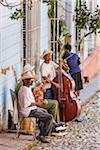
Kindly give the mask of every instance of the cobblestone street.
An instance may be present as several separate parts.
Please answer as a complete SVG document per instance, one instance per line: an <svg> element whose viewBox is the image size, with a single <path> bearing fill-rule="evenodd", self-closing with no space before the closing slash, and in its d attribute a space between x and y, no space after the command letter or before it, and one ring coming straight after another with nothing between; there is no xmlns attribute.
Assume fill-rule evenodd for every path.
<svg viewBox="0 0 100 150"><path fill-rule="evenodd" d="M84 106L83 105L82 112L80 118L82 121L83 122L79 123L72 121L74 122L67 123L67 130L68 134L66 136L62 137L51 137L50 140L51 141L50 144L44 144L37 142L39 143L34 143L26 148L24 149L27 150L62 150L96 150L100 150L100 92L99 92L90 100L91 101Z"/></svg>
<svg viewBox="0 0 100 150"><path fill-rule="evenodd" d="M100 33L100 0L0 0L0 150L100 150Z"/></svg>

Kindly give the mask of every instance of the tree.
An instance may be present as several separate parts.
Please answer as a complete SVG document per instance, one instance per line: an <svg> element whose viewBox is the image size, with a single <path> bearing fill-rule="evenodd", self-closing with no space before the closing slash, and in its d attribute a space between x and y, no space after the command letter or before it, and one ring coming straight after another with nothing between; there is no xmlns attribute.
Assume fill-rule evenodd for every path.
<svg viewBox="0 0 100 150"><path fill-rule="evenodd" d="M23 11L19 6L20 6L25 3L27 2L24 0L22 2L14 4L12 3L7 2L7 0L0 0L0 4L5 7L6 7L11 10L11 14L10 18L14 20L17 20L21 18L24 18L25 15ZM33 4L32 0L28 0L27 3L28 7L31 9L32 8L32 4Z"/></svg>
<svg viewBox="0 0 100 150"><path fill-rule="evenodd" d="M88 9L86 2L85 2L82 4L80 0L80 4L77 8L76 6L75 12L76 10L76 16L75 23L76 21L76 26L80 31L80 32L84 30L85 31L88 31L85 33L84 31L84 33L83 37L81 37L79 42L78 49L80 52L80 46L84 38L88 36L93 33L98 34L96 33L100 33L100 10L98 6L96 7L94 13L90 12L92 11Z"/></svg>
<svg viewBox="0 0 100 150"><path fill-rule="evenodd" d="M33 1L36 1L34 0L23 0L19 3L14 3L16 4L10 3L6 0L0 0L0 4L5 7L6 7L11 10L11 14L10 18L14 20L16 20L24 18L25 15L22 9L22 8L19 7L25 3L27 4L31 11L33 5ZM49 5L52 0L44 0L41 2L45 2ZM40 0L39 0L40 2L42 1Z"/></svg>

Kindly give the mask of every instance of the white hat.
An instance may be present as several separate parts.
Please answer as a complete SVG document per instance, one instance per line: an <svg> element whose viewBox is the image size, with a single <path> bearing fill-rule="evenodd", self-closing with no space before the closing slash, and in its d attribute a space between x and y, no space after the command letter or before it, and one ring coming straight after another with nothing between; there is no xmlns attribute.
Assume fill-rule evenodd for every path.
<svg viewBox="0 0 100 150"><path fill-rule="evenodd" d="M33 73L35 66L33 64L33 66L28 63L24 66L23 71L23 73L25 73L29 71L32 71Z"/></svg>
<svg viewBox="0 0 100 150"><path fill-rule="evenodd" d="M43 54L40 56L42 60L43 58L44 60L44 56L50 53L51 55L52 53L52 51L48 50L44 50Z"/></svg>
<svg viewBox="0 0 100 150"><path fill-rule="evenodd" d="M35 74L33 77L33 73L32 75L31 71L27 71L29 72L23 73L21 75L21 80L30 79L36 80L35 79Z"/></svg>

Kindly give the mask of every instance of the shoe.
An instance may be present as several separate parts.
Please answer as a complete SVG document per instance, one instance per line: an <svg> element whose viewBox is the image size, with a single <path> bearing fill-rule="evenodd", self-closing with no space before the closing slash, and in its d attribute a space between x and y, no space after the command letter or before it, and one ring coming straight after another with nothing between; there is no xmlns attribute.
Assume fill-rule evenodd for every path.
<svg viewBox="0 0 100 150"><path fill-rule="evenodd" d="M81 97L77 96L77 99L80 100L80 98Z"/></svg>
<svg viewBox="0 0 100 150"><path fill-rule="evenodd" d="M35 137L37 138L35 139L40 140L40 136L39 135Z"/></svg>
<svg viewBox="0 0 100 150"><path fill-rule="evenodd" d="M83 121L82 120L76 119L75 118L75 122L79 123Z"/></svg>
<svg viewBox="0 0 100 150"><path fill-rule="evenodd" d="M51 143L44 137L40 137L40 141L43 143Z"/></svg>
<svg viewBox="0 0 100 150"><path fill-rule="evenodd" d="M67 129L67 127L61 126L57 127L54 129L58 132L59 131L63 131Z"/></svg>
<svg viewBox="0 0 100 150"><path fill-rule="evenodd" d="M51 143L43 136L38 136L35 138L43 143Z"/></svg>
<svg viewBox="0 0 100 150"><path fill-rule="evenodd" d="M59 127L60 126L65 127L65 123L64 122L60 122L56 124L55 127Z"/></svg>

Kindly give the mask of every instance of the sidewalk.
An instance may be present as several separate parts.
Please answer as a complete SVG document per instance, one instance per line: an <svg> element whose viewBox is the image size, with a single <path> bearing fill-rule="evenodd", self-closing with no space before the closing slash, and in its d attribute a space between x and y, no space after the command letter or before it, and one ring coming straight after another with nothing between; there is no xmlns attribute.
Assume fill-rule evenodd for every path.
<svg viewBox="0 0 100 150"><path fill-rule="evenodd" d="M87 85L85 83L84 88L83 90L81 90L80 97L80 98L83 103L90 98L98 91L100 91L100 74L99 74L97 75L92 79L91 79Z"/></svg>
<svg viewBox="0 0 100 150"><path fill-rule="evenodd" d="M15 138L15 133L0 133L0 150L25 150L24 148L31 144L32 144L33 139L32 135L20 135L20 138L18 139ZM96 76L91 80L90 81L87 85L84 85L84 89L81 92L81 93L80 97L83 104L89 99L97 92L95 91L99 91L100 89L100 74Z"/></svg>
<svg viewBox="0 0 100 150"><path fill-rule="evenodd" d="M28 145L32 144L33 137L31 136L33 135L23 135L21 134L19 138L15 138L16 136L16 134L14 133L2 133L4 132L0 133L0 150L24 150L24 147L25 149Z"/></svg>

